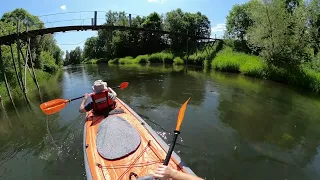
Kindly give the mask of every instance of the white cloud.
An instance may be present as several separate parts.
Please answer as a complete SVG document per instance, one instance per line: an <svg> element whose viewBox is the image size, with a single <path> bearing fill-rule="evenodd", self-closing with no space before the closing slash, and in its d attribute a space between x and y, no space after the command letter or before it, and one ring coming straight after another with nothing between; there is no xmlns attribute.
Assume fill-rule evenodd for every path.
<svg viewBox="0 0 320 180"><path fill-rule="evenodd" d="M211 28L211 32L213 33L220 32L224 32L226 29L226 24L222 23L221 24L217 24L217 25Z"/></svg>
<svg viewBox="0 0 320 180"><path fill-rule="evenodd" d="M65 10L67 9L67 6L66 5L62 5L61 4L60 9Z"/></svg>
<svg viewBox="0 0 320 180"><path fill-rule="evenodd" d="M163 3L167 0L148 0L148 3Z"/></svg>

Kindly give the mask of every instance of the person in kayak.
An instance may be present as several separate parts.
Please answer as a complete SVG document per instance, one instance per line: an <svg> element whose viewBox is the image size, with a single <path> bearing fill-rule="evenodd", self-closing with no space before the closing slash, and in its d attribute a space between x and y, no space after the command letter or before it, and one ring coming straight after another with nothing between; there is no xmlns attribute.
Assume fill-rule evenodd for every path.
<svg viewBox="0 0 320 180"><path fill-rule="evenodd" d="M94 114L106 114L112 110L116 107L115 99L117 95L111 88L107 86L107 82L103 82L102 80L96 80L93 86L92 87L93 91L90 95L86 93L80 106L79 112L87 112L91 110L93 110ZM89 96L91 96L92 102L91 102L86 105L85 105Z"/></svg>
<svg viewBox="0 0 320 180"><path fill-rule="evenodd" d="M191 175L186 173L184 173L180 171L178 171L168 166L162 165L163 164L159 165L153 176L155 179L166 180L170 178L173 180L203 180L203 179L196 176Z"/></svg>

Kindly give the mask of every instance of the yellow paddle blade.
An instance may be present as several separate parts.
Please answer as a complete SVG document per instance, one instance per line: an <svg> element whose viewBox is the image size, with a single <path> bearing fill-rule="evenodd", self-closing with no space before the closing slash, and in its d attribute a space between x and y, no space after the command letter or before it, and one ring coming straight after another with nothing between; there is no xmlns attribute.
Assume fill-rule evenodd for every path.
<svg viewBox="0 0 320 180"><path fill-rule="evenodd" d="M191 97L189 97L187 101L183 104L179 111L178 118L177 120L176 131L180 131L180 127L184 118L184 116L186 109L188 103Z"/></svg>
<svg viewBox="0 0 320 180"><path fill-rule="evenodd" d="M66 105L66 103L70 102L69 101L69 100L61 99L54 99L56 100L52 100L41 104L40 107L43 112L48 115L53 114L62 110Z"/></svg>

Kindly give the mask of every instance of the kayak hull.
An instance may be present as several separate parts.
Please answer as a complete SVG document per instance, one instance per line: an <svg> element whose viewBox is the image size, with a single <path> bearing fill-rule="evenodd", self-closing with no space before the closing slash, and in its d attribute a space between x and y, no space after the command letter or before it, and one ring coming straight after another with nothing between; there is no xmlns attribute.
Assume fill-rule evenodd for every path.
<svg viewBox="0 0 320 180"><path fill-rule="evenodd" d="M115 160L107 160L100 156L97 150L96 143L96 137L98 128L100 123L104 118L103 116L94 116L91 111L87 113L86 120L84 127L83 145L84 157L84 164L86 172L86 176L88 180L95 179L105 179L110 180L119 179L129 179L130 172L139 176L137 177L147 176L153 174L159 164L162 164L167 152L169 148L167 144L162 139L145 121L126 104L118 98L116 100L117 104L116 108L124 110L124 113L112 115L108 116L119 116L129 122L139 133L141 137L141 142L137 150L131 154L123 158ZM182 162L180 157L174 152L173 153L170 160L169 166L180 171L194 175L194 172Z"/></svg>

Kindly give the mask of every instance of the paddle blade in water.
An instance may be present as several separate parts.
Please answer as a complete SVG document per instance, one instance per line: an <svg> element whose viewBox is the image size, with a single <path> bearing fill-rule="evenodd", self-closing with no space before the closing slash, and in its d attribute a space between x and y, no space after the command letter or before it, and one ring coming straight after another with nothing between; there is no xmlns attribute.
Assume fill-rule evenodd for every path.
<svg viewBox="0 0 320 180"><path fill-rule="evenodd" d="M178 116L177 124L176 127L176 131L180 131L180 127L184 118L185 111L188 103L191 97L189 97L187 101L184 103L180 109Z"/></svg>
<svg viewBox="0 0 320 180"><path fill-rule="evenodd" d="M54 99L56 100L52 100L41 104L40 107L43 112L48 115L53 114L62 110L66 105L66 103L70 102L69 101L69 100L61 99Z"/></svg>
<svg viewBox="0 0 320 180"><path fill-rule="evenodd" d="M120 84L120 89L124 89L130 84L128 82L124 82Z"/></svg>

